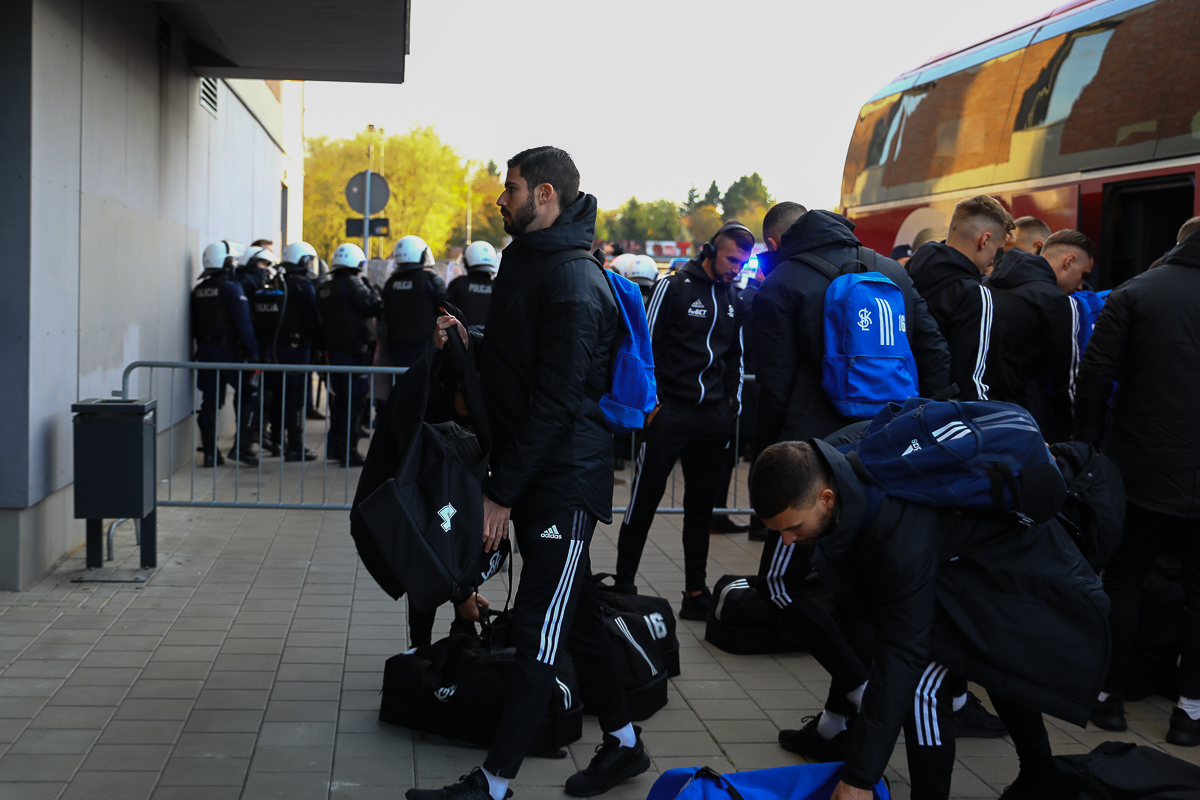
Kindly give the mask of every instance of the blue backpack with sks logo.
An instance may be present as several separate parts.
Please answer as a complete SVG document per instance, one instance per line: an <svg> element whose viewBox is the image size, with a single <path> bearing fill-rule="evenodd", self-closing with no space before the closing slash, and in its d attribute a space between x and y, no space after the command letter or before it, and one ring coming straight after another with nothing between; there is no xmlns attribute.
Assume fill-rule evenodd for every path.
<svg viewBox="0 0 1200 800"><path fill-rule="evenodd" d="M651 338L640 288L631 281L603 267L599 259L590 252L581 249L560 252L546 262L541 269L548 271L575 259L590 259L602 268L620 313L624 335L620 337L620 345L611 360L612 388L599 399L599 405L610 429L617 433L643 428L646 418L657 406L657 392Z"/></svg>
<svg viewBox="0 0 1200 800"><path fill-rule="evenodd" d="M988 401L963 402L931 400L913 397L902 405L890 404L866 426L856 441L839 447L859 476L884 494L924 505L997 513L1015 512L1023 522L1044 523L1056 515L1066 500L1066 485L1038 426L1027 410L1014 404Z"/></svg>
<svg viewBox="0 0 1200 800"><path fill-rule="evenodd" d="M814 254L803 254L798 258L833 279L824 297L824 355L822 365L822 387L839 415L857 419L871 419L890 402L899 402L919 394L916 363L907 338L904 297L899 287L883 274L872 270L865 260L875 265L875 251L859 247L859 258L838 267Z"/></svg>

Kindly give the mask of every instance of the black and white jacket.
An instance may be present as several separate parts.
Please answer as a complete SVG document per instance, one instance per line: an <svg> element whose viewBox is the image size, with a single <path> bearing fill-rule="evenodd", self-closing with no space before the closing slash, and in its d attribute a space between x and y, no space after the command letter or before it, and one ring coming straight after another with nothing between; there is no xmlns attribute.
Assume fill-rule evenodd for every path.
<svg viewBox="0 0 1200 800"><path fill-rule="evenodd" d="M735 288L710 279L701 265L693 259L675 273L659 281L655 288L648 310L648 321L652 338L656 380L659 399L697 406L729 399L736 411L740 411L742 379L744 372L742 357L743 347L740 320L737 314L737 292Z"/></svg>

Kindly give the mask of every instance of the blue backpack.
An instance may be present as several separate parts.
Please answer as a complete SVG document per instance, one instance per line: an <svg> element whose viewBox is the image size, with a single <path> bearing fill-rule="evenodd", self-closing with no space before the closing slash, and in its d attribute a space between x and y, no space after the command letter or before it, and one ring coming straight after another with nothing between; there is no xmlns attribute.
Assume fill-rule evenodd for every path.
<svg viewBox="0 0 1200 800"><path fill-rule="evenodd" d="M856 441L839 447L860 477L887 495L925 505L986 512L1015 512L1023 522L1046 522L1058 513L1066 499L1066 485L1036 422L1024 408L1013 404L988 401L964 402L911 398L902 405L890 404L866 426Z"/></svg>
<svg viewBox="0 0 1200 800"><path fill-rule="evenodd" d="M1076 305L1079 316L1079 328L1077 334L1078 347L1081 355L1090 340L1095 325L1103 309L1110 290L1097 293L1086 290L1081 290L1072 294L1071 298Z"/></svg>
<svg viewBox="0 0 1200 800"><path fill-rule="evenodd" d="M919 394L916 363L906 334L905 305L902 291L894 282L881 273L870 270L864 259L874 266L876 253L859 247L859 258L839 267L813 254L803 254L798 258L833 279L824 297L824 353L822 365L822 387L839 415L857 419L871 419L890 402L898 402Z"/></svg>
<svg viewBox="0 0 1200 800"><path fill-rule="evenodd" d="M843 767L843 763L828 763L806 764L722 774L709 767L686 767L670 769L662 773L651 788L646 800L759 800L828 800L840 780ZM873 788L872 797L876 800L890 800L890 793L885 779L881 779Z"/></svg>
<svg viewBox="0 0 1200 800"><path fill-rule="evenodd" d="M597 263L605 274L620 313L624 332L619 349L612 355L611 366L612 383L610 390L599 399L599 405L611 430L620 433L644 427L646 416L658 405L651 338L640 288L631 281L610 270L604 270L598 259L590 252L583 250L570 250L561 252L546 262L541 269L548 271L576 259L589 259Z"/></svg>

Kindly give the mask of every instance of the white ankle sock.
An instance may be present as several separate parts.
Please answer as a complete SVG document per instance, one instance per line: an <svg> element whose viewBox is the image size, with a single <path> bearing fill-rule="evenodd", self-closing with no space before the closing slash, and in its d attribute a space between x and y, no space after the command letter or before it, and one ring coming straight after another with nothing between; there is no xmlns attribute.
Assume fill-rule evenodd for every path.
<svg viewBox="0 0 1200 800"><path fill-rule="evenodd" d="M637 738L632 723L628 723L617 731L610 732L609 735L616 737L619 741L621 746L631 748L636 745Z"/></svg>
<svg viewBox="0 0 1200 800"><path fill-rule="evenodd" d="M1181 696L1178 702L1178 706L1186 712L1191 720L1195 721L1200 720L1200 699L1189 698Z"/></svg>
<svg viewBox="0 0 1200 800"><path fill-rule="evenodd" d="M864 682L864 683L847 694L846 698L853 703L858 711L861 711L861 705L863 694L868 683Z"/></svg>
<svg viewBox="0 0 1200 800"><path fill-rule="evenodd" d="M817 732L823 739L830 740L843 731L847 730L847 717L843 715L833 713L825 709L819 718L817 726Z"/></svg>
<svg viewBox="0 0 1200 800"><path fill-rule="evenodd" d="M510 780L502 778L492 773L485 769L481 769L488 781L489 787L489 792L494 800L504 800L505 798Z"/></svg>
<svg viewBox="0 0 1200 800"><path fill-rule="evenodd" d="M958 712L964 707L967 701L968 697L967 693L965 693L953 699L952 708L952 712Z"/></svg>
<svg viewBox="0 0 1200 800"><path fill-rule="evenodd" d="M1107 692L1101 691L1098 695L1098 702L1104 702L1109 698L1110 694Z"/></svg>

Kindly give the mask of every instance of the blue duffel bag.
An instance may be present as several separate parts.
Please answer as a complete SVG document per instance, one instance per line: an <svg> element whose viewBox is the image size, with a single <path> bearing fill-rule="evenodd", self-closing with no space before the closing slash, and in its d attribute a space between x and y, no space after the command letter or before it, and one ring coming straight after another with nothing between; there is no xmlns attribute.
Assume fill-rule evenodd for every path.
<svg viewBox="0 0 1200 800"><path fill-rule="evenodd" d="M839 763L818 763L722 774L709 767L692 767L671 769L663 773L654 783L646 800L762 800L828 800L839 782L843 765ZM873 789L874 800L890 800L890 793L884 780L880 780Z"/></svg>

